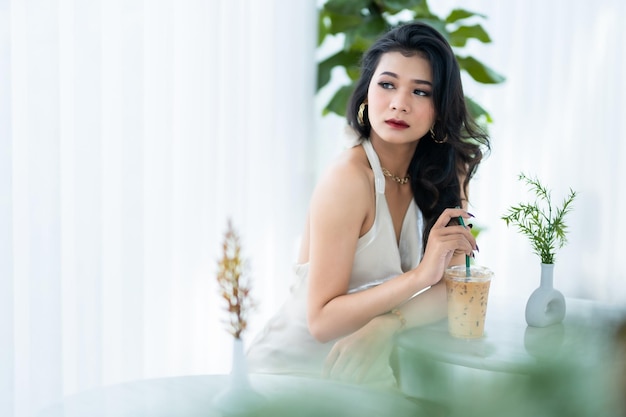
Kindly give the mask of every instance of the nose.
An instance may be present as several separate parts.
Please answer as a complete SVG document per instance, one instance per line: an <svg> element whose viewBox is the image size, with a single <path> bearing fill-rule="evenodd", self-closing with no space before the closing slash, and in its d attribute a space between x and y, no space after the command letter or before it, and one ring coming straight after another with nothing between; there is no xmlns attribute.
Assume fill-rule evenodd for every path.
<svg viewBox="0 0 626 417"><path fill-rule="evenodd" d="M410 107L409 100L402 94L396 94L393 98L390 103L390 106L392 110L397 110L406 113L410 111Z"/></svg>

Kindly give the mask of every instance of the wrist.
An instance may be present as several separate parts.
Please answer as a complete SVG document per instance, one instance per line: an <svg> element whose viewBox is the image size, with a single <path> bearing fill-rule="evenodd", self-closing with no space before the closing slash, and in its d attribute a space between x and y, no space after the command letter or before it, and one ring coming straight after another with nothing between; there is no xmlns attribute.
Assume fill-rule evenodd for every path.
<svg viewBox="0 0 626 417"><path fill-rule="evenodd" d="M439 272L438 268L432 268L432 264L430 262L423 259L420 263L416 268L412 270L414 276L413 280L414 284L414 288L413 289L415 295L434 285L441 281L443 274L442 272Z"/></svg>
<svg viewBox="0 0 626 417"><path fill-rule="evenodd" d="M393 310L385 314L379 316L372 320L372 324L377 328L377 332L384 332L390 335L396 334L400 332L405 329L406 325L406 320L403 315L401 311L397 309L393 309Z"/></svg>
<svg viewBox="0 0 626 417"><path fill-rule="evenodd" d="M375 333L379 335L384 337L391 336L395 334L399 331L400 326L400 322L396 316L390 313L386 313L378 316L374 318L369 322L367 326L373 329Z"/></svg>

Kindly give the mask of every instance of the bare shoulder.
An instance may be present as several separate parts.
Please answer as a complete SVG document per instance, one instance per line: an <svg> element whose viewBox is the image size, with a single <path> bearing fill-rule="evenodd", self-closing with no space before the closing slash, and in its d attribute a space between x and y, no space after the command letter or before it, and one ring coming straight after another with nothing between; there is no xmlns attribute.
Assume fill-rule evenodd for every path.
<svg viewBox="0 0 626 417"><path fill-rule="evenodd" d="M318 184L316 192L323 192L328 191L334 194L339 193L350 198L360 197L366 197L370 192L371 184L373 184L373 175L364 152L361 146L358 146L344 150L329 166L322 176Z"/></svg>
<svg viewBox="0 0 626 417"><path fill-rule="evenodd" d="M344 212L354 217L364 218L366 214L373 195L373 175L361 145L344 150L328 168L322 176L314 191L312 203L314 209L316 205L321 205L324 210L331 209L336 212Z"/></svg>
<svg viewBox="0 0 626 417"><path fill-rule="evenodd" d="M375 198L373 191L373 175L362 147L358 146L346 150L338 156L323 174L316 186L311 199L299 260L302 264L309 261L310 246L317 243L328 249L333 247L333 253L337 254L342 249L337 249L338 246L344 248L351 244L355 244L368 218L372 216L371 207L375 206L373 202ZM349 259L349 255L346 250L346 255L341 258Z"/></svg>

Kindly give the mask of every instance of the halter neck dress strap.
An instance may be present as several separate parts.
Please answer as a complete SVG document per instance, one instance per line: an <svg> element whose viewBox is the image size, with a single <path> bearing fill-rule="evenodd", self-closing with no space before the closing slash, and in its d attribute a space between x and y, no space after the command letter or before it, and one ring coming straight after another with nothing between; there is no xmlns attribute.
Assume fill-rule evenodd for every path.
<svg viewBox="0 0 626 417"><path fill-rule="evenodd" d="M385 190L385 179L380 163L379 159L376 153L370 140L366 139L361 143L364 149L371 167L374 173L375 179L375 189L377 193L384 194Z"/></svg>

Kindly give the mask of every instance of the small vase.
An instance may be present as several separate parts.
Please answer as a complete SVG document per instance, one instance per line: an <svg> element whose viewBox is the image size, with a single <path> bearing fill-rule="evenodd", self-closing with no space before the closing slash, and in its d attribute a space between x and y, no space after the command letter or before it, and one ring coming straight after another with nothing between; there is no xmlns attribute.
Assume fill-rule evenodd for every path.
<svg viewBox="0 0 626 417"><path fill-rule="evenodd" d="M532 293L527 302L525 314L527 325L535 327L545 327L562 322L565 316L566 308L565 299L563 295L553 287L553 278L554 264L547 264L541 263L541 277L540 286Z"/></svg>
<svg viewBox="0 0 626 417"><path fill-rule="evenodd" d="M233 344L232 367L228 382L225 388L214 398L213 403L225 416L232 416L247 415L252 412L261 408L264 402L264 397L253 389L249 378L243 341L238 338L233 338Z"/></svg>

